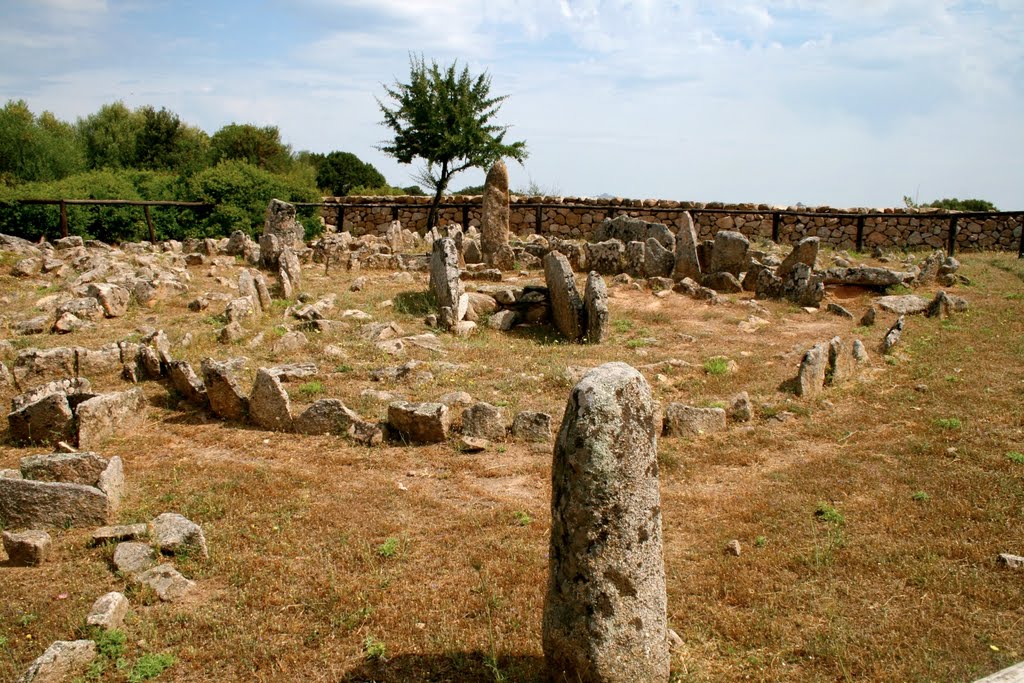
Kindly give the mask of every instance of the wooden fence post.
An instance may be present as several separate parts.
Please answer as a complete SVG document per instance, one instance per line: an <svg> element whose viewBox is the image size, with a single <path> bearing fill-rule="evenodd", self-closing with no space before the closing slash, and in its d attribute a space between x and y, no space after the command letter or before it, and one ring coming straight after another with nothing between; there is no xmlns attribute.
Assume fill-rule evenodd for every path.
<svg viewBox="0 0 1024 683"><path fill-rule="evenodd" d="M954 215L950 218L950 222L948 232L948 247L947 252L949 256L953 256L955 254L958 232L959 234L958 223L958 215Z"/></svg>
<svg viewBox="0 0 1024 683"><path fill-rule="evenodd" d="M62 239L68 237L68 223L67 206L65 200L61 199L59 204L60 210L60 226Z"/></svg>
<svg viewBox="0 0 1024 683"><path fill-rule="evenodd" d="M772 240L774 243L778 243L779 237L779 232L781 215L777 212L772 212Z"/></svg>
<svg viewBox="0 0 1024 683"><path fill-rule="evenodd" d="M541 234L542 224L542 214L543 212L542 205L538 205L535 210L535 231L537 235Z"/></svg>
<svg viewBox="0 0 1024 683"><path fill-rule="evenodd" d="M1024 258L1024 214L1022 214L1019 216L1021 220L1021 235L1019 249L1018 254L1018 258Z"/></svg>
<svg viewBox="0 0 1024 683"><path fill-rule="evenodd" d="M154 225L151 218L150 209L149 205L145 205L144 208L145 217L147 222L150 238L150 242L156 244L156 238Z"/></svg>
<svg viewBox="0 0 1024 683"><path fill-rule="evenodd" d="M856 230L856 252L862 252L864 247L864 237L865 217L861 215L857 217Z"/></svg>

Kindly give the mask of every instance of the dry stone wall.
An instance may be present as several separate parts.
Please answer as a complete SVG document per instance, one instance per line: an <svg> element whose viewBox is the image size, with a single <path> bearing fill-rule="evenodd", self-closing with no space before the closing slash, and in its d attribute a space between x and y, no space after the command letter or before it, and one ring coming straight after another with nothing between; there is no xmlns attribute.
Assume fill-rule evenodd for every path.
<svg viewBox="0 0 1024 683"><path fill-rule="evenodd" d="M532 197L516 196L511 198L509 231L523 237L532 233L563 238L592 240L595 229L606 218L629 216L667 225L675 232L683 225L683 209L691 211L698 240L712 239L719 230L734 230L750 238L771 239L773 232L773 211L782 208L759 204L735 204L688 202L669 200L602 199L571 197ZM816 236L826 245L841 249L854 249L857 245L858 218L855 214L885 214L864 216L863 241L865 249L881 248L942 249L946 247L950 222L949 215L926 209L839 209L819 207L805 210L820 214L850 212L854 215L840 217L825 215L780 215L777 240L782 244L795 244L805 237ZM328 197L323 212L326 223L357 236L368 234L384 235L396 218L404 227L421 233L425 229L430 197L400 196L396 197ZM1018 215L963 216L958 219L957 251L1017 250L1021 242L1022 216ZM480 196L453 195L444 199L440 209L440 224L457 223L465 227L481 225ZM725 214L712 211L719 209L743 212L738 214ZM538 203L550 205L540 209L540 230L538 226ZM341 215L344 223L337 225Z"/></svg>

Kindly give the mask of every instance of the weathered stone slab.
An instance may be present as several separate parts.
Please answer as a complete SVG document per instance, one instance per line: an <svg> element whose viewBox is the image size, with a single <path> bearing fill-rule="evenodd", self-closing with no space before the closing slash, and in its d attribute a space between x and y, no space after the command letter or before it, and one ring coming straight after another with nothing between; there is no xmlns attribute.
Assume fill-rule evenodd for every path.
<svg viewBox="0 0 1024 683"><path fill-rule="evenodd" d="M567 258L559 252L551 252L543 258L546 285L548 289L552 316L555 326L566 339L572 342L579 341L584 332L583 321L583 303L576 286L572 270Z"/></svg>
<svg viewBox="0 0 1024 683"><path fill-rule="evenodd" d="M107 283L90 283L86 289L87 294L99 302L104 316L108 318L122 317L126 314L131 295L128 290L120 286Z"/></svg>
<svg viewBox="0 0 1024 683"><path fill-rule="evenodd" d="M219 362L211 358L205 358L201 364L201 368L206 394L211 410L217 415L225 419L236 421L243 421L248 413L248 400L245 396L241 387L234 375L234 365L230 362Z"/></svg>
<svg viewBox="0 0 1024 683"><path fill-rule="evenodd" d="M287 393L282 385L280 376L271 369L262 368L258 371L249 400L249 416L253 423L264 429L279 431L290 431L292 427L292 421L290 400Z"/></svg>
<svg viewBox="0 0 1024 683"><path fill-rule="evenodd" d="M794 388L798 396L812 398L820 394L823 390L827 368L828 358L828 351L825 344L819 343L807 351L803 357Z"/></svg>
<svg viewBox="0 0 1024 683"><path fill-rule="evenodd" d="M804 264L813 270L819 249L820 243L820 239L814 235L810 237L806 237L799 241L777 269L775 275L781 279L785 279L786 277L798 263Z"/></svg>
<svg viewBox="0 0 1024 683"><path fill-rule="evenodd" d="M74 415L66 395L62 393L52 393L36 400L8 414L8 418L10 438L17 443L55 444L61 441L73 440L75 431Z"/></svg>
<svg viewBox="0 0 1024 683"><path fill-rule="evenodd" d="M506 433L505 414L503 409L485 402L477 402L465 409L462 414L463 426L463 432L466 436L483 438L493 441L499 441L504 440Z"/></svg>
<svg viewBox="0 0 1024 683"><path fill-rule="evenodd" d="M195 373L190 363L183 360L175 360L168 364L168 377L175 390L188 402L201 407L205 407L209 403L204 383Z"/></svg>
<svg viewBox="0 0 1024 683"><path fill-rule="evenodd" d="M512 437L517 440L532 443L547 443L551 438L552 416L546 413L531 411L523 411L514 416L511 428Z"/></svg>
<svg viewBox="0 0 1024 683"><path fill-rule="evenodd" d="M80 404L75 411L78 428L77 444L79 448L94 448L111 435L129 430L138 425L144 420L144 394L141 388L134 388L126 391L99 395L89 399Z"/></svg>
<svg viewBox="0 0 1024 683"><path fill-rule="evenodd" d="M543 648L551 680L620 683L666 683L669 676L665 586L654 402L642 374L622 363L610 363L589 371L572 390L555 446L552 474L552 520L549 556L550 567L543 619Z"/></svg>
<svg viewBox="0 0 1024 683"><path fill-rule="evenodd" d="M720 230L715 234L710 266L708 270L709 273L727 272L737 277L743 271L747 261L747 253L749 249L749 242L745 236L738 232L727 230Z"/></svg>
<svg viewBox="0 0 1024 683"><path fill-rule="evenodd" d="M112 560L115 569L123 574L130 576L142 573L156 564L157 556L155 551L148 543L129 541L119 543L115 549Z"/></svg>
<svg viewBox="0 0 1024 683"><path fill-rule="evenodd" d="M450 419L447 407L441 403L412 403L402 401L391 403L388 408L388 425L402 437L414 442L427 443L443 442L447 439Z"/></svg>
<svg viewBox="0 0 1024 683"><path fill-rule="evenodd" d="M38 384L64 378L75 376L75 356L74 349L67 347L56 347L44 350L31 348L20 351L16 357L12 369L17 385L23 390Z"/></svg>
<svg viewBox="0 0 1024 683"><path fill-rule="evenodd" d="M97 487L78 484L55 482L40 482L23 479L0 478L0 516L8 528L21 528L81 526L98 526L107 524L114 511L107 495Z"/></svg>
<svg viewBox="0 0 1024 683"><path fill-rule="evenodd" d="M109 526L100 527L94 530L91 535L91 544L98 545L108 543L128 541L134 541L148 536L148 525L144 523Z"/></svg>
<svg viewBox="0 0 1024 683"><path fill-rule="evenodd" d="M888 354L901 340L902 333L905 326L905 318L902 314L887 332L883 340L881 348L883 354Z"/></svg>
<svg viewBox="0 0 1024 683"><path fill-rule="evenodd" d="M464 291L460 276L457 246L452 238L445 237L434 241L432 248L430 266L430 287L435 297L439 309L451 309L453 319L444 321L446 330L463 318L457 314L465 312L465 307L460 303L463 298ZM468 298L465 303L468 307Z"/></svg>
<svg viewBox="0 0 1024 683"><path fill-rule="evenodd" d="M721 408L699 408L677 403L670 403L665 410L663 421L663 435L668 436L693 436L726 430L726 411Z"/></svg>
<svg viewBox="0 0 1024 683"><path fill-rule="evenodd" d="M508 243L510 214L509 203L509 181L507 168L503 160L498 160L490 169L486 177L482 201L480 249L484 264L504 271L512 269L514 261L514 254Z"/></svg>
<svg viewBox="0 0 1024 683"><path fill-rule="evenodd" d="M928 310L928 301L916 295L891 295L880 297L875 300L875 304L879 306L883 310L901 315L912 315L924 313Z"/></svg>
<svg viewBox="0 0 1024 683"><path fill-rule="evenodd" d="M904 283L913 280L916 275L912 272L897 271L879 267L859 266L858 267L830 268L824 272L825 284L839 284L863 286L877 288L883 288Z"/></svg>
<svg viewBox="0 0 1024 683"><path fill-rule="evenodd" d="M625 252L625 244L619 240L613 239L599 242L588 242L584 246L588 267L604 275L616 275L623 272Z"/></svg>
<svg viewBox="0 0 1024 683"><path fill-rule="evenodd" d="M701 272L697 249L698 241L691 214L685 211L680 218L681 225L676 234L675 263L672 279L679 280L686 278L690 278L696 281L701 281Z"/></svg>
<svg viewBox="0 0 1024 683"><path fill-rule="evenodd" d="M670 251L675 251L675 237L669 228L663 224L645 221L641 219L628 216L618 216L611 219L606 219L599 224L595 230L592 238L594 242L601 242L613 239L618 240L625 244L635 241L643 243L650 238L656 239L663 247Z"/></svg>
<svg viewBox="0 0 1024 683"><path fill-rule="evenodd" d="M4 549L8 556L8 561L11 566L37 566L45 562L49 554L52 540L49 534L41 530L29 530L18 532L6 531L2 532L2 541Z"/></svg>
<svg viewBox="0 0 1024 683"><path fill-rule="evenodd" d="M75 453L55 453L23 457L20 462L20 468L23 478L40 481L75 483L95 486L99 480L100 476L109 465L109 461L92 452L77 452Z"/></svg>

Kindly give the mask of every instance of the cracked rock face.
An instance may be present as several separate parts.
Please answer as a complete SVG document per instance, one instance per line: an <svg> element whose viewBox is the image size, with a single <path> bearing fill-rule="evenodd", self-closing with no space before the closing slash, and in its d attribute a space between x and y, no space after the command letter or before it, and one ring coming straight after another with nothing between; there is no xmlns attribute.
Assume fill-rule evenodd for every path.
<svg viewBox="0 0 1024 683"><path fill-rule="evenodd" d="M552 475L552 517L549 579L543 615L543 648L551 679L593 682L668 682L669 672L665 584L657 458L656 409L647 383L640 373L624 363L609 363L589 371L572 390L556 443Z"/></svg>

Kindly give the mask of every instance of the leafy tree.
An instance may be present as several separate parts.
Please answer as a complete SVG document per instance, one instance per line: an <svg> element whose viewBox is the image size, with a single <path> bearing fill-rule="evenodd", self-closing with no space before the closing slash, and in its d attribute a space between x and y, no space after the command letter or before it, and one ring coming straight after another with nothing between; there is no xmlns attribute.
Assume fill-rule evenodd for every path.
<svg viewBox="0 0 1024 683"><path fill-rule="evenodd" d="M49 111L35 117L24 100L10 100L0 111L0 181L9 183L56 180L84 169L84 159L77 135L73 126L59 120Z"/></svg>
<svg viewBox="0 0 1024 683"><path fill-rule="evenodd" d="M218 130L210 139L210 160L214 165L224 160L238 160L271 172L285 172L292 163L290 147L281 141L279 129L275 126L258 127L254 125L232 123Z"/></svg>
<svg viewBox="0 0 1024 683"><path fill-rule="evenodd" d="M170 170L189 173L197 171L204 166L205 157L209 147L209 138L202 130L183 123L177 115L163 107L158 111L150 105L139 109L142 119L142 124L136 138L135 168L161 170Z"/></svg>
<svg viewBox="0 0 1024 683"><path fill-rule="evenodd" d="M98 112L78 121L77 128L83 140L87 166L91 169L108 168L131 168L136 162L136 143L144 122L143 114L130 110L122 101L103 105Z"/></svg>
<svg viewBox="0 0 1024 683"><path fill-rule="evenodd" d="M361 161L355 154L341 151L333 151L326 155L316 154L310 155L317 168L316 182L318 187L336 196L343 196L349 194L353 188L361 186L366 187L379 187L387 185L386 179L378 170L369 163Z"/></svg>
<svg viewBox="0 0 1024 683"><path fill-rule="evenodd" d="M377 100L385 119L382 123L395 133L394 140L377 148L404 164L412 163L413 159L422 158L426 164L419 177L434 190L434 198L428 216L427 229L431 229L436 222L437 208L452 176L457 173L472 167L486 168L501 157L508 157L521 162L527 157L526 144L522 141L504 143L508 127L495 124L493 120L507 96L491 97L490 92L491 81L487 72L474 77L466 66L458 73L456 62L442 69L434 60L428 66L422 57L411 56L409 83L396 82L393 87L383 86L392 108Z"/></svg>

